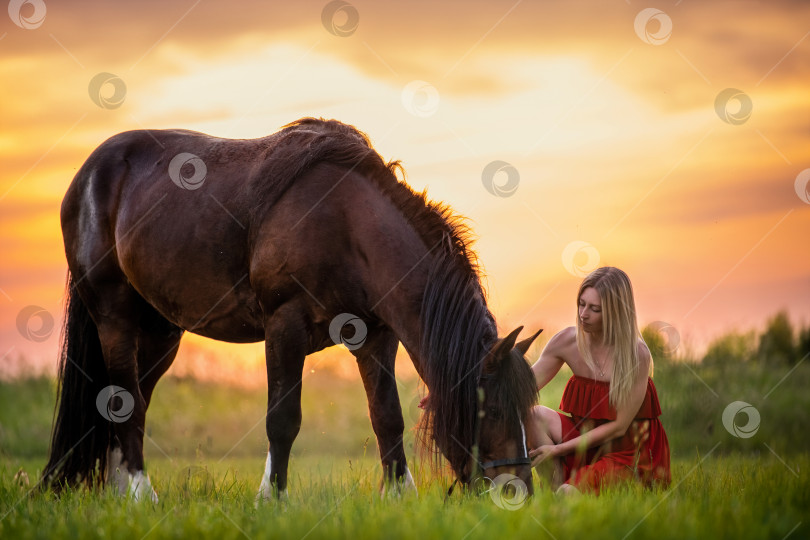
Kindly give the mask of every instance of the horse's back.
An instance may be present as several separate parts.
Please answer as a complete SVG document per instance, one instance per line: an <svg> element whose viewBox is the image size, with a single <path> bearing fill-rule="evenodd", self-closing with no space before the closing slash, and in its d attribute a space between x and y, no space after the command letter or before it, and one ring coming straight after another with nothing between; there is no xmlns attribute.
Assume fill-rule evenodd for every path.
<svg viewBox="0 0 810 540"><path fill-rule="evenodd" d="M77 173L63 201L62 226L69 267L74 274L89 277L86 288L107 281L126 282L169 320L181 327L214 337L236 341L254 341L262 338L259 310L247 280L249 210L251 205L249 172L272 139L230 140L184 130L139 131L123 132L110 138L96 149ZM223 322L204 321L213 315ZM216 313L208 313L213 305L217 306ZM175 158L184 162L172 166Z"/></svg>
<svg viewBox="0 0 810 540"><path fill-rule="evenodd" d="M62 223L70 271L84 275L91 271L99 276L97 281L117 279L128 284L175 325L218 339L233 341L261 340L263 311L254 288L259 281L262 288L280 291L274 276L289 273L293 261L316 278L335 283L342 277L324 270L342 265L341 252L334 248L351 242L344 214L357 211L357 191L337 197L371 169L390 174L363 134L341 123L304 120L266 138L242 140L224 139L186 130L128 131L110 138L94 151L77 174L63 202ZM283 234L284 241L270 242L270 237L258 234L269 224ZM332 164L326 179L318 163ZM290 295L302 292L294 282Z"/></svg>

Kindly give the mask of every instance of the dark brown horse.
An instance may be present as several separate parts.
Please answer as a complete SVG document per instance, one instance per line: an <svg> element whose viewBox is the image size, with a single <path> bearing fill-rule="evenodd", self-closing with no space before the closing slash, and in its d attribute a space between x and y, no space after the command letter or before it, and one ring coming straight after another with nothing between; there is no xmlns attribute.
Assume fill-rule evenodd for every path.
<svg viewBox="0 0 810 540"><path fill-rule="evenodd" d="M60 363L60 391L48 462L42 476L48 486L110 482L137 498L156 497L144 472L143 439L146 413L155 384L172 363L184 331L236 343L265 341L268 393L266 424L269 448L260 495L266 498L286 490L289 452L300 427L302 370L305 356L343 341L356 358L367 395L372 425L378 440L384 481L413 487L402 442L404 425L394 375L395 352L401 340L431 394L421 433L446 457L459 480L468 484L476 474L514 473L532 488L522 420L535 400L534 380L523 355L534 337L515 345L519 329L498 340L495 322L487 307L467 229L446 206L431 203L395 178L399 163L384 163L361 132L341 122L301 119L273 135L255 140L229 140L181 130L127 132L114 136L96 149L77 173L63 201L61 219L69 271L64 338Z"/></svg>

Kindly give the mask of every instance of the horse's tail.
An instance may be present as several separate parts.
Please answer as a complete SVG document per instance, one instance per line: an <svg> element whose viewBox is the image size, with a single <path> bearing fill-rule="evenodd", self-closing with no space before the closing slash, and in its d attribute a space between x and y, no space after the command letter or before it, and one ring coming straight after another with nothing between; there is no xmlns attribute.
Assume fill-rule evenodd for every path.
<svg viewBox="0 0 810 540"><path fill-rule="evenodd" d="M65 307L65 316L59 362L57 400L48 461L42 473L42 484L58 491L65 485L76 485L82 483L89 485L103 483L105 479L107 452L113 433L110 424L97 408L97 399L103 388L109 385L109 377L103 356L97 328L86 306L77 293L72 275L68 272Z"/></svg>

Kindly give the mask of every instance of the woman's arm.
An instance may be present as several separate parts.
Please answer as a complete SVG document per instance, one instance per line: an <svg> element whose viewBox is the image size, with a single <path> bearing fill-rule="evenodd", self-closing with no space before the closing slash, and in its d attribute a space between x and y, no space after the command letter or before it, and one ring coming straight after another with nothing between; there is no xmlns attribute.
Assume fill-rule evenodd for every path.
<svg viewBox="0 0 810 540"><path fill-rule="evenodd" d="M543 446L529 452L530 457L534 458L533 466L548 458L563 456L575 452L579 449L589 448L600 445L612 439L624 436L631 424L643 401L646 394L650 360L650 353L646 347L640 347L639 354L640 366L629 399L617 409L617 419L607 422L575 438L560 444Z"/></svg>
<svg viewBox="0 0 810 540"><path fill-rule="evenodd" d="M557 374L565 362L563 352L567 341L570 341L570 335L571 328L560 331L551 338L542 352L539 358L531 367L536 383L536 387L539 391Z"/></svg>

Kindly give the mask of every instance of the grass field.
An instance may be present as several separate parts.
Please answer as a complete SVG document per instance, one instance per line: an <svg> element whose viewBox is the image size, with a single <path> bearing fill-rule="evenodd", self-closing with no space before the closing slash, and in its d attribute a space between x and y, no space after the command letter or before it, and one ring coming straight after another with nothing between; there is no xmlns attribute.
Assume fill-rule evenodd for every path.
<svg viewBox="0 0 810 540"><path fill-rule="evenodd" d="M54 399L54 381L42 378L0 383L0 538L157 538L207 536L221 538L479 538L488 537L577 538L583 535L610 538L802 538L810 536L807 510L810 506L810 487L806 472L810 466L810 397L804 390L810 382L810 365L766 367L760 364L703 366L675 363L657 365L655 377L673 455L673 484L667 491L650 491L627 487L570 500L560 499L541 487L533 498L524 501L494 492L475 497L456 494L446 500L447 478L434 478L412 463L420 495L380 498L377 453L360 381L335 378L326 370L310 374L304 382L304 426L294 447L288 502L253 506L266 448L263 417L264 391L226 387L167 377L159 385L147 420L146 465L160 498L159 504L126 502L107 492L76 491L57 498L32 492L45 459ZM723 425L723 411L734 401L748 402L759 414L759 423L752 437L736 437ZM399 388L407 425L411 426L418 415L416 381L404 380ZM543 404L557 406L567 376L562 372L541 395ZM406 435L409 457L413 455L411 432ZM746 425L746 414L739 414L734 425Z"/></svg>

